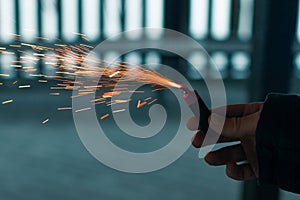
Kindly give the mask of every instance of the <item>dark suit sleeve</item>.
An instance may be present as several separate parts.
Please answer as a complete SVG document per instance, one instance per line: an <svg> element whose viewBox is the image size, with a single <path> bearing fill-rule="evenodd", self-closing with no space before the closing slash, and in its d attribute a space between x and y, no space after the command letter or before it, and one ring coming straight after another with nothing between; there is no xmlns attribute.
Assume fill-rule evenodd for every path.
<svg viewBox="0 0 300 200"><path fill-rule="evenodd" d="M300 193L300 96L295 95L269 94L265 101L258 125L256 133L257 152L259 165L259 184L264 185L276 185L282 189L296 193Z"/></svg>

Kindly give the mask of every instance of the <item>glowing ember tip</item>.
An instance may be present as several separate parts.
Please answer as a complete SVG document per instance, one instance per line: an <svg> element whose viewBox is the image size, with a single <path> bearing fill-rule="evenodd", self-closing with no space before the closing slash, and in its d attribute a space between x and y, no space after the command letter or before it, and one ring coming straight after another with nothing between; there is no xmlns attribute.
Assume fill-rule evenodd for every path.
<svg viewBox="0 0 300 200"><path fill-rule="evenodd" d="M182 85L175 83L176 82L169 81L168 83L171 87L178 88L178 89L182 88Z"/></svg>
<svg viewBox="0 0 300 200"><path fill-rule="evenodd" d="M179 86L179 89L182 89L185 95L186 94L190 92L190 91L185 85L179 84L180 88Z"/></svg>

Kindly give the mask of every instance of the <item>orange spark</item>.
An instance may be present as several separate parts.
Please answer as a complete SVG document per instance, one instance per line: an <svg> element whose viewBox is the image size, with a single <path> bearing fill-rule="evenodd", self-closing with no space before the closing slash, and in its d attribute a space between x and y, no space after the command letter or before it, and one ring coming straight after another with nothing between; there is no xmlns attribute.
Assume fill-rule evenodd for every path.
<svg viewBox="0 0 300 200"><path fill-rule="evenodd" d="M108 113L100 117L101 121L102 120L108 117L110 115Z"/></svg>
<svg viewBox="0 0 300 200"><path fill-rule="evenodd" d="M137 108L140 108L140 105L141 101L139 100L138 99Z"/></svg>
<svg viewBox="0 0 300 200"><path fill-rule="evenodd" d="M181 87L181 85L171 81L168 81L167 83L169 86L174 87L180 89Z"/></svg>
<svg viewBox="0 0 300 200"><path fill-rule="evenodd" d="M147 102L143 102L140 104L140 108L147 104Z"/></svg>
<svg viewBox="0 0 300 200"><path fill-rule="evenodd" d="M147 104L150 105L156 101L158 100L156 99L152 100L152 101Z"/></svg>
<svg viewBox="0 0 300 200"><path fill-rule="evenodd" d="M101 96L104 98L111 98L112 96L116 96L122 93L120 92L106 92Z"/></svg>
<svg viewBox="0 0 300 200"><path fill-rule="evenodd" d="M109 74L109 78L111 78L120 73L120 71L117 71L112 74L110 76Z"/></svg>

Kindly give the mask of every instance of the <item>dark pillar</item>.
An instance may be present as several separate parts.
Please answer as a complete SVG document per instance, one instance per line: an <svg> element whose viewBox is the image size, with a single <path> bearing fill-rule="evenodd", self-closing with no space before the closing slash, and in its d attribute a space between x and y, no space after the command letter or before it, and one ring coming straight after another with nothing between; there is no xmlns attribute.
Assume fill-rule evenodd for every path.
<svg viewBox="0 0 300 200"><path fill-rule="evenodd" d="M15 0L15 33L19 36L14 36L17 38L14 40L19 40L20 38L19 33L20 35L20 2L19 0ZM20 60L21 54L19 51L16 51L16 59L19 60ZM16 73L17 78L21 78L21 74L19 70L17 70Z"/></svg>
<svg viewBox="0 0 300 200"><path fill-rule="evenodd" d="M293 65L292 61L293 59L292 45L295 38L298 4L298 0L263 0L265 1L255 0L254 28L253 49L253 61L250 85L250 101L260 101L264 100L266 95L271 92L288 92ZM257 180L245 182L243 197L244 200L261 200L270 199L274 200L279 199L279 191L275 188L257 186Z"/></svg>
<svg viewBox="0 0 300 200"><path fill-rule="evenodd" d="M38 0L37 15L37 26L38 36L41 37L42 37L42 28L43 30L42 15L43 9L48 9L44 7L43 8L42 1L43 0ZM43 63L41 59L39 59L37 63L38 73L42 74L44 72L43 67L44 69ZM38 42L42 42L42 39L40 38L39 37ZM44 51L40 51L43 53L44 53Z"/></svg>
<svg viewBox="0 0 300 200"><path fill-rule="evenodd" d="M239 22L240 10L240 1L242 0L232 0L232 5L231 22L231 38L236 38L237 36L238 26Z"/></svg>
<svg viewBox="0 0 300 200"><path fill-rule="evenodd" d="M293 66L292 61L293 57L292 46L295 36L298 6L298 0L291 0L287 1L283 0L263 0L265 1L256 0L255 3L254 29L253 48L253 61L251 81L251 100L263 100L268 92L288 92L289 86L289 80L291 76Z"/></svg>
<svg viewBox="0 0 300 200"><path fill-rule="evenodd" d="M164 27L170 29L180 32L184 34L188 34L189 11L189 1L185 0L165 0L165 10ZM163 59L163 64L176 68L178 71L184 74L186 73L186 62L181 59L177 56L172 55L174 56L164 56Z"/></svg>
<svg viewBox="0 0 300 200"><path fill-rule="evenodd" d="M62 15L62 2L61 0L57 0L57 10L58 22L57 20L58 26L58 39L62 39L62 34L63 36L62 32L63 30Z"/></svg>
<svg viewBox="0 0 300 200"><path fill-rule="evenodd" d="M188 29L189 9L189 1L177 0L165 0L165 28L167 28L175 30L185 34L188 34Z"/></svg>

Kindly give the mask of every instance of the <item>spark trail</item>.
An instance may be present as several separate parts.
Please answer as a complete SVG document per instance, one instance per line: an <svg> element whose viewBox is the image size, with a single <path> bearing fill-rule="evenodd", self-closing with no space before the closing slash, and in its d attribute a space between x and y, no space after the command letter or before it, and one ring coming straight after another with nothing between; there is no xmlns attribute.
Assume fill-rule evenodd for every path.
<svg viewBox="0 0 300 200"><path fill-rule="evenodd" d="M78 98L78 97L95 93L96 90L104 93L100 96L96 96L92 103L95 105L103 104L107 106L114 104L128 103L132 99L120 99L112 101L111 98L119 95L123 93L137 93L145 91L132 91L129 87L139 83L152 85L154 88L152 92L165 89L167 87L181 88L181 85L165 77L160 74L141 65L137 65L124 62L117 62L111 63L107 61L98 59L90 55L96 55L92 46L84 44L77 45L70 45L59 43L55 43L49 47L37 44L33 44L22 42L19 36L16 36L17 39L15 44L10 44L9 48L5 47L0 47L0 54L6 55L9 54L16 54L17 59L12 61L10 66L19 72L24 74L29 77L33 77L37 78L40 84L44 84L51 80L56 80L58 83L50 88L55 91L49 94L53 96L60 96L59 90L76 90L78 94L70 97L73 98ZM46 66L54 69L55 75L51 75L44 74L40 71L35 66L42 63ZM142 101L140 99L137 106L138 109L144 106L153 104L158 99L153 99L150 96ZM76 77L82 77L92 81L89 84L76 81ZM72 110L72 107L62 107L56 109L60 111ZM29 84L17 86L19 89L32 88ZM108 113L102 113L100 119L103 120L110 116ZM82 108L74 112L81 112L89 110L91 108ZM14 102L11 100L2 101L3 105ZM112 111L112 113L124 112L124 109ZM0 77L8 77L11 75L3 73ZM101 79L96 82L92 80L97 80L101 75ZM12 84L17 85L18 79ZM38 38L46 40L48 38Z"/></svg>

